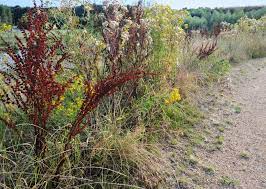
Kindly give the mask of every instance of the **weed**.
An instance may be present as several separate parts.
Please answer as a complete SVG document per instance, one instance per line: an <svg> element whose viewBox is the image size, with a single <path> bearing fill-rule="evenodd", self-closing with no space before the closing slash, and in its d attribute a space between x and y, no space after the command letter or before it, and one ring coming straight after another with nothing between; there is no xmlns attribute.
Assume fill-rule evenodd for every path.
<svg viewBox="0 0 266 189"><path fill-rule="evenodd" d="M177 187L182 188L188 188L189 184L190 184L190 180L186 177L182 177L178 180L178 184L179 186Z"/></svg>
<svg viewBox="0 0 266 189"><path fill-rule="evenodd" d="M8 91L4 89L0 92L3 93L1 100L5 107L9 105L21 110L25 113L33 126L35 135L36 136L35 149L36 155L39 156L45 152L47 146L46 145L45 139L47 132L47 123L51 115L52 111L60 105L62 97L66 89L70 85L70 80L63 84L58 82L56 78L62 70L62 62L66 59L68 55L62 51L62 57L58 57L57 52L63 48L61 41L53 37L53 44L50 48L48 44L48 36L50 31L45 29L45 27L48 21L48 15L41 9L34 8L27 13L29 22L26 30L22 30L23 35L23 39L16 37L17 46L19 47L20 53L16 53L14 49L6 43L7 48L4 50L13 61L14 65L7 63L9 70L1 71L1 74L4 78L5 83L8 87ZM1 117L0 120L4 122L10 128L16 129L15 124L10 117ZM8 113L13 112L9 108ZM25 39L26 43L22 43ZM39 47L35 47L37 43Z"/></svg>
<svg viewBox="0 0 266 189"><path fill-rule="evenodd" d="M179 163L177 168L176 169L176 175L178 176L185 172L187 168L184 164L180 163Z"/></svg>
<svg viewBox="0 0 266 189"><path fill-rule="evenodd" d="M178 140L176 139L172 139L170 143L172 144L170 145L177 145L178 144Z"/></svg>
<svg viewBox="0 0 266 189"><path fill-rule="evenodd" d="M224 137L222 136L217 136L215 142L215 144L222 145L224 142Z"/></svg>
<svg viewBox="0 0 266 189"><path fill-rule="evenodd" d="M216 172L215 171L214 167L210 166L203 166L203 170L204 170L206 174L211 175L212 175Z"/></svg>
<svg viewBox="0 0 266 189"><path fill-rule="evenodd" d="M212 41L211 43L209 42L205 44L202 44L202 45L199 50L198 54L198 58L201 60L206 58L212 54L217 50L217 40Z"/></svg>
<svg viewBox="0 0 266 189"><path fill-rule="evenodd" d="M232 62L240 62L253 58L265 57L266 56L265 51L266 48L265 43L264 31L257 31L255 36L252 32L244 31L246 32L238 32L235 34L230 34L223 37L220 41L220 50L222 54L227 57ZM247 39L248 40L243 40L243 39Z"/></svg>
<svg viewBox="0 0 266 189"><path fill-rule="evenodd" d="M241 112L241 107L237 106L234 108L234 112L238 114L242 113Z"/></svg>
<svg viewBox="0 0 266 189"><path fill-rule="evenodd" d="M188 11L175 11L168 6L156 5L144 9L141 4L125 7L115 1L110 1L103 5L101 10L91 10L92 4L83 4L84 14L80 19L71 6L66 5L59 9L55 8L50 12L57 14L46 15L46 9L36 7L23 17L22 22L24 28L21 32L1 33L5 42L1 45L11 61L2 59L5 64L4 68L0 64L0 102L0 140L1 154L0 163L4 174L0 179L8 188L161 188L167 188L168 178L177 175L189 174L186 169L200 164L200 160L194 155L194 145L203 145L205 138L194 126L204 118L198 107L198 100L201 96L196 93L199 88L214 83L230 71L230 62L265 56L265 34L260 30L255 33L245 30L246 20L241 20L236 28L236 35L229 32L222 35L219 27L213 29L213 39L191 33L186 36L182 26ZM188 143L181 157L185 160L177 165L176 172L172 171L172 167L161 152L166 142L174 147L179 147L180 135ZM181 177L177 182L179 188L190 188L191 182L200 182L198 177L191 178ZM225 139L221 136L217 136L211 147L214 150L220 149ZM223 177L221 183L225 185L235 185L236 182L228 177ZM208 174L214 174L214 170L210 165L201 168ZM170 154L170 160L180 158L180 154L175 151ZM56 22L60 30L54 30L49 21ZM225 128L219 123L214 123L221 133ZM242 152L239 157L247 159L249 154ZM240 107L236 107L234 112L241 113Z"/></svg>
<svg viewBox="0 0 266 189"><path fill-rule="evenodd" d="M188 134L191 141L193 145L197 145L199 146L203 145L205 140L206 140L206 137L201 134L194 131L192 133Z"/></svg>
<svg viewBox="0 0 266 189"><path fill-rule="evenodd" d="M37 158L45 158L46 154L49 150L47 141L48 135L54 131L50 124L53 111L60 107L63 108L62 103L65 99L64 94L76 77L71 78L64 82L59 82L60 76L64 74L64 67L62 63L69 56L64 51L62 42L52 33L48 23L48 16L44 9L36 7L32 9L27 13L28 26L22 29L23 39L16 37L17 42L20 52L17 53L7 42L4 50L9 56L15 64L7 63L7 70L1 70L1 75L4 79L6 85L9 90L5 88L1 89L1 101L4 107L10 107L7 113L14 112L20 109L27 116L35 133L30 139L35 140L35 154ZM72 143L79 134L83 133L86 128L91 125L90 113L96 109L105 96L110 96L120 87L125 83L129 81L136 81L144 76L144 72L137 66L131 69L117 70L118 62L116 61L119 56L116 47L109 44L110 48L106 53L109 57L112 64L110 67L110 72L106 74L98 80L94 80L90 77L85 80L81 80L83 89L82 97L79 102L79 109L74 117L73 122L68 124L65 131L60 133L60 139L63 144L59 145L62 152L58 159L53 176L50 180L54 188L58 186L60 177L66 163L72 154ZM15 122L11 119L9 115L4 114L0 119L5 125L12 129L17 130ZM47 162L43 162L41 173L45 173L49 166ZM112 36L105 36L109 43ZM136 42L134 47L131 43L131 48L135 48ZM120 40L120 38L116 38L112 40ZM144 36L141 40L145 40ZM48 40L51 38L52 42Z"/></svg>
<svg viewBox="0 0 266 189"><path fill-rule="evenodd" d="M217 75L222 76L228 73L231 67L230 63L228 62L230 61L225 60L221 60L219 61L218 61L214 64L213 65L210 71Z"/></svg>
<svg viewBox="0 0 266 189"><path fill-rule="evenodd" d="M224 186L231 186L235 187L235 186L239 185L239 181L231 178L228 176L222 176L220 180L220 183Z"/></svg>
<svg viewBox="0 0 266 189"><path fill-rule="evenodd" d="M228 125L232 125L233 124L232 121L228 120L227 120L224 122Z"/></svg>
<svg viewBox="0 0 266 189"><path fill-rule="evenodd" d="M218 127L219 132L224 132L225 131L225 127Z"/></svg>
<svg viewBox="0 0 266 189"><path fill-rule="evenodd" d="M199 161L195 156L191 154L188 158L188 161L190 165L195 165L199 163Z"/></svg>
<svg viewBox="0 0 266 189"><path fill-rule="evenodd" d="M208 146L208 150L209 152L213 152L219 150L223 149L222 148L222 145L214 143L215 144L212 144Z"/></svg>
<svg viewBox="0 0 266 189"><path fill-rule="evenodd" d="M246 159L246 160L250 158L250 154L247 152L244 151L240 153L240 158L245 159Z"/></svg>

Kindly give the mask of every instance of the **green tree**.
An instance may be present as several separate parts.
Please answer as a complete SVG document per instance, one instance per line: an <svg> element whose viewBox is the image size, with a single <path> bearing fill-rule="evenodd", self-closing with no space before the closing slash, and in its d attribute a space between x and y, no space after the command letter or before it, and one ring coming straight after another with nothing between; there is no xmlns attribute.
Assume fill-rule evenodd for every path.
<svg viewBox="0 0 266 189"><path fill-rule="evenodd" d="M11 8L3 5L0 5L0 22L5 23L12 23L12 15Z"/></svg>

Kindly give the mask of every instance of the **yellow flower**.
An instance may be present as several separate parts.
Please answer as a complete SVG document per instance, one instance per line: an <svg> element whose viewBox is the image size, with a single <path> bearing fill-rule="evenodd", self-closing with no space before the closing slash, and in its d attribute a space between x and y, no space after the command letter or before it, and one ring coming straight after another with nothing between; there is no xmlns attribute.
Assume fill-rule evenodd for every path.
<svg viewBox="0 0 266 189"><path fill-rule="evenodd" d="M84 84L83 80L84 82L84 77L81 75L77 77L76 78L74 81L74 82L68 90L70 91L68 92L75 93L77 91L79 91L83 88Z"/></svg>
<svg viewBox="0 0 266 189"><path fill-rule="evenodd" d="M165 104L169 105L170 103L170 101L166 99L165 100Z"/></svg>
<svg viewBox="0 0 266 189"><path fill-rule="evenodd" d="M57 111L62 111L64 107L60 104L57 109L59 110Z"/></svg>
<svg viewBox="0 0 266 189"><path fill-rule="evenodd" d="M83 103L83 99L81 98L77 98L76 101L76 103L79 109L81 107Z"/></svg>
<svg viewBox="0 0 266 189"><path fill-rule="evenodd" d="M63 96L61 96L59 100L60 102L64 101L65 97Z"/></svg>
<svg viewBox="0 0 266 189"><path fill-rule="evenodd" d="M166 105L171 104L172 104L181 100L181 96L179 90L180 89L174 88L170 94L168 99L165 100L165 104L168 104Z"/></svg>
<svg viewBox="0 0 266 189"><path fill-rule="evenodd" d="M4 32L9 31L12 29L12 26L8 24L4 23L0 25L0 32Z"/></svg>
<svg viewBox="0 0 266 189"><path fill-rule="evenodd" d="M94 85L90 83L88 87L86 89L86 93L90 92L90 95L94 95L95 94L95 90Z"/></svg>
<svg viewBox="0 0 266 189"><path fill-rule="evenodd" d="M52 100L52 105L55 106L56 105L56 101L54 100Z"/></svg>

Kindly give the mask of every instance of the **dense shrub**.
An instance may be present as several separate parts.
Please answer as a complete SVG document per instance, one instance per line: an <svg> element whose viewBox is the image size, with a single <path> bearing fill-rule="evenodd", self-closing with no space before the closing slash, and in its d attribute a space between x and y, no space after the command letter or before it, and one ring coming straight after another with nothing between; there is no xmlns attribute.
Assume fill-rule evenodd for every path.
<svg viewBox="0 0 266 189"><path fill-rule="evenodd" d="M147 10L146 17L150 20L151 24L151 33L153 41L153 45L152 62L153 69L156 69L166 76L168 74L175 70L178 63L178 59L180 56L180 48L184 38L185 34L181 27L184 22L184 18L188 15L186 11L179 11L171 9L170 6L155 5Z"/></svg>
<svg viewBox="0 0 266 189"><path fill-rule="evenodd" d="M16 37L19 53L6 43L7 48L3 50L12 60L12 62L7 62L6 69L1 70L1 74L8 89L1 88L1 101L6 112L1 117L1 121L11 129L18 130L16 117L11 117L14 110L21 110L28 119L34 131L33 140L36 139L35 144L35 156L45 158L48 150L47 139L47 135L52 133L53 129L49 123L51 120L52 114L58 107L62 106L66 90L70 88L71 82L77 78L70 75L70 79L64 78L64 72L65 68L63 62L68 58L68 54L63 52L63 46L61 40L51 33L51 28L48 24L48 17L45 11L40 8L34 8L28 12L27 18L28 24L21 32L24 34L23 39ZM112 65L108 74L95 81L91 78L82 79L78 82L84 82L79 107L71 125L66 134L60 137L67 137L62 140L64 144L63 152L60 157L54 173L55 177L51 179L55 188L58 184L59 178L65 162L70 154L71 144L72 140L86 128L90 125L90 117L88 114L96 108L103 97L113 94L119 87L128 81L138 79L143 77L144 73L138 65L127 72L127 69L121 70L117 70L118 63L112 59ZM109 46L106 55L112 58L116 58L113 53L117 46ZM47 165L42 165L41 173L45 173ZM137 44L133 44L131 48L134 48ZM116 40L120 40L119 36Z"/></svg>

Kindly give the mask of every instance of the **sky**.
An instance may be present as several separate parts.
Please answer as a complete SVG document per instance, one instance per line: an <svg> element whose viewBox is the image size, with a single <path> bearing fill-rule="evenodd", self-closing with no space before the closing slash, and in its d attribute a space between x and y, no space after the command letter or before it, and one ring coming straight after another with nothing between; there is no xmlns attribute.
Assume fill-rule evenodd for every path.
<svg viewBox="0 0 266 189"><path fill-rule="evenodd" d="M266 0L182 0L154 0L152 1L157 1L158 3L167 4L171 5L174 8L179 9L187 7L188 8L207 7L212 7L210 8L219 7L230 7L247 6L266 5ZM0 4L2 4L12 6L18 5L23 6L32 6L32 0L0 0ZM129 3L136 2L136 0L124 0L124 2ZM91 0L91 2L99 2L102 0ZM58 0L54 0L55 2Z"/></svg>

